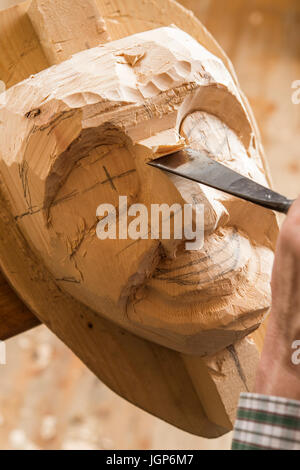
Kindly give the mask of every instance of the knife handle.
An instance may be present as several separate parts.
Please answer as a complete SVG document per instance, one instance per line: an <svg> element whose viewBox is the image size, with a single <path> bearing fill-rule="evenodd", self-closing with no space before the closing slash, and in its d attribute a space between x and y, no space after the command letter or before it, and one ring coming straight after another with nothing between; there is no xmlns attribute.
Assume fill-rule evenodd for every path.
<svg viewBox="0 0 300 470"><path fill-rule="evenodd" d="M258 199L256 200L250 201L261 206L275 211L280 213L287 214L292 205L295 201L295 200L286 199L281 201L282 202L276 202L272 201L268 202L264 201L259 201Z"/></svg>

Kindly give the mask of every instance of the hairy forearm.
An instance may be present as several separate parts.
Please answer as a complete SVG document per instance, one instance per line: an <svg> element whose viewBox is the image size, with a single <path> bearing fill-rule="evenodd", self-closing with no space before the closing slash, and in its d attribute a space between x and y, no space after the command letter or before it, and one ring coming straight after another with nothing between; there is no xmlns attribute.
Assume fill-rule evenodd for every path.
<svg viewBox="0 0 300 470"><path fill-rule="evenodd" d="M277 245L272 278L272 309L268 324L264 347L258 371L255 392L261 394L277 396L296 400L300 400L300 354L292 348L299 343L300 339L300 197L291 208L281 230Z"/></svg>
<svg viewBox="0 0 300 470"><path fill-rule="evenodd" d="M255 392L261 394L282 397L300 401L300 365L293 364L292 359L293 350L291 345L287 344L285 338L276 323L277 314L271 314L264 347L257 374Z"/></svg>

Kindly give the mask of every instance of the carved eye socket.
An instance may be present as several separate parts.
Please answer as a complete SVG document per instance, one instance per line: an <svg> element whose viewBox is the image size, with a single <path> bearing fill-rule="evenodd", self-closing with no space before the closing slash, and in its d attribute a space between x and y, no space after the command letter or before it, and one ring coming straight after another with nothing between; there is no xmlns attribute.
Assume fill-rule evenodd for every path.
<svg viewBox="0 0 300 470"><path fill-rule="evenodd" d="M127 195L129 203L134 201L137 195L139 186L139 179L132 154L125 143L117 140L116 143L100 144L82 154L77 161L62 187L58 191L50 210L51 226L64 240L76 239L78 232L78 226L83 225L90 236L96 236L96 226L98 220L96 216L97 207L101 204L111 204L118 209L119 195ZM62 217L65 222L63 230L61 224Z"/></svg>

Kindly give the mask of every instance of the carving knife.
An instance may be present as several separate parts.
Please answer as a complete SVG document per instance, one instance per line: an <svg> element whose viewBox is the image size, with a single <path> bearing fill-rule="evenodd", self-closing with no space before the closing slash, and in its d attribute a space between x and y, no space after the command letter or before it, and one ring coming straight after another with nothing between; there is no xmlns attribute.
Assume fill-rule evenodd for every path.
<svg viewBox="0 0 300 470"><path fill-rule="evenodd" d="M266 187L263 186L216 161L202 152L187 148L147 163L151 166L170 173L208 186L269 209L286 214L295 200L290 200Z"/></svg>

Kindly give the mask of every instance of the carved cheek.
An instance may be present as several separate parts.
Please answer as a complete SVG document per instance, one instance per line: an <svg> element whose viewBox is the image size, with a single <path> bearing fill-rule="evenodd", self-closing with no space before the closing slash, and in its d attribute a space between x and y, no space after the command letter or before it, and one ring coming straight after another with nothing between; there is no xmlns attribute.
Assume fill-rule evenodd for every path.
<svg viewBox="0 0 300 470"><path fill-rule="evenodd" d="M27 132L27 139L23 139L22 149L19 153L21 163L6 164L1 161L1 170L6 177L6 181L11 182L8 198L12 203L14 216L20 229L26 238L32 249L62 288L81 301L98 311L112 312L111 303L106 303L106 298L110 294L112 304L122 303L123 290L125 295L129 281L134 274L140 271L140 264L144 264L144 257L149 256L151 264L158 242L154 240L143 240L136 246L129 240L114 240L100 241L96 236L96 226L98 222L96 215L97 207L103 203L109 203L118 208L118 195L127 195L129 204L139 202L140 182L134 158L133 144L121 131L110 125L99 128L82 130L80 109L66 112L44 106L38 115L32 116L34 124L27 118L31 128Z"/></svg>
<svg viewBox="0 0 300 470"><path fill-rule="evenodd" d="M141 189L140 178L135 164L134 153L134 147L118 143L107 145L100 145L79 159L64 184L57 193L49 212L49 220L48 235L51 240L51 258L49 262L51 269L62 288L95 310L113 313L118 316L123 309L130 279L140 271L140 265L147 256L152 260L159 243L154 240L141 240L137 243L129 239L123 240L119 238L119 196L127 196L128 207L134 203L141 202ZM111 204L116 210L116 239L100 240L97 236L96 231L99 220L96 215L97 209L100 204Z"/></svg>
<svg viewBox="0 0 300 470"><path fill-rule="evenodd" d="M145 163L151 152L143 145L135 145L119 130L115 128L113 137L108 138L106 132L102 129L101 138L91 148L85 147L78 153L72 169L67 178L63 180L47 211L43 211L44 219L41 214L31 215L35 219L46 245L48 256L43 259L61 288L99 313L113 315L115 319L123 318L128 299L135 290L147 280L159 262L161 249L159 240L152 240L150 229L146 231L147 238L136 240L119 238L119 196L127 196L128 209L133 203L143 203L151 215L151 203L166 203L171 205L178 201L179 193L164 174L150 169ZM116 239L99 240L96 234L96 230L99 220L96 216L97 209L100 204L110 204L116 208ZM157 187L162 188L158 193Z"/></svg>

